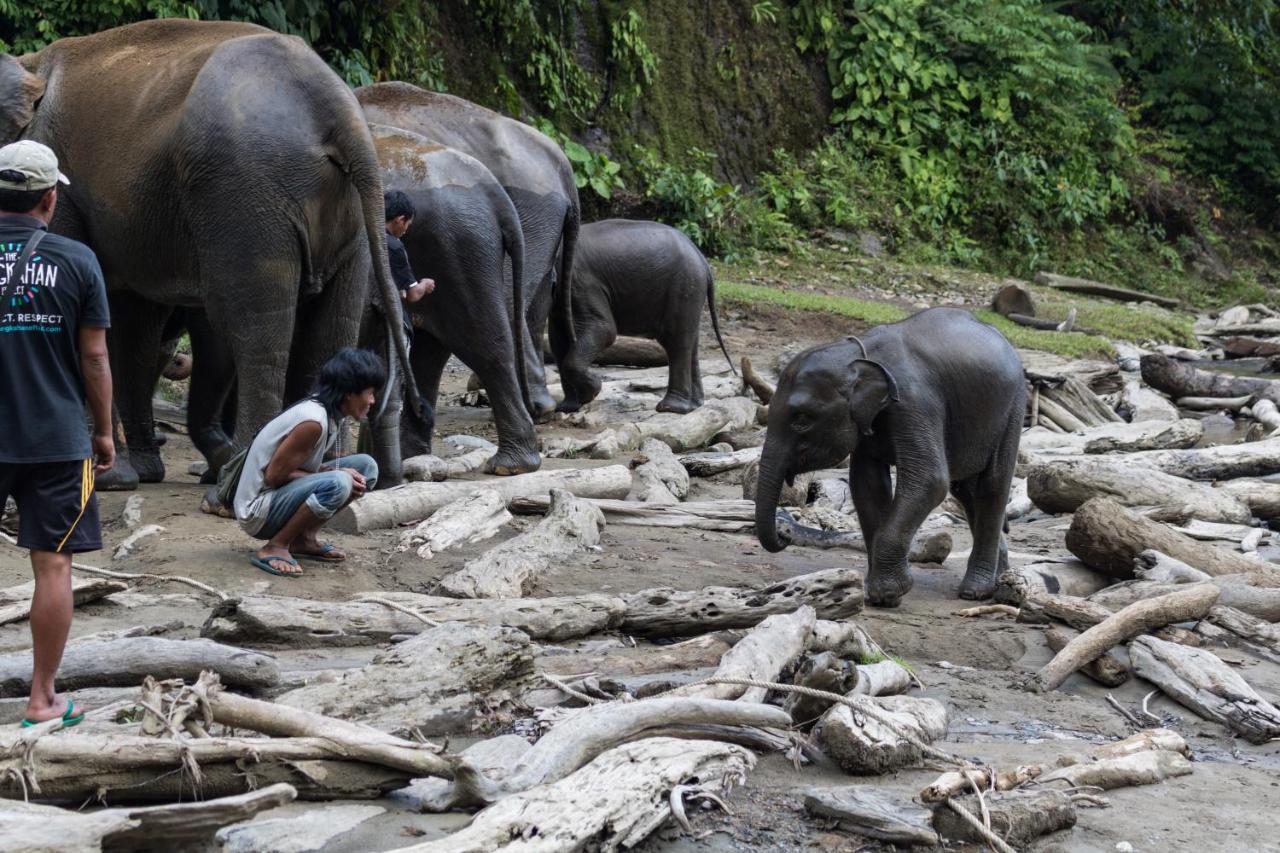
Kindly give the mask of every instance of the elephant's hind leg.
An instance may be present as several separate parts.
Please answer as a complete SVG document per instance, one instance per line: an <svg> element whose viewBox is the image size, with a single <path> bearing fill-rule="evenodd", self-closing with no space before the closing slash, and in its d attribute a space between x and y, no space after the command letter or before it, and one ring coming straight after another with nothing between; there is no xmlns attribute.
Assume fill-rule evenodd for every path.
<svg viewBox="0 0 1280 853"><path fill-rule="evenodd" d="M1006 512L1013 468L1016 462L1018 432L1015 428L1011 444L1007 434L991 467L958 486L954 492L964 507L973 539L973 544L966 573L959 588L959 596L965 599L978 600L992 597L999 573L1008 566L1007 546L1004 537Z"/></svg>
<svg viewBox="0 0 1280 853"><path fill-rule="evenodd" d="M563 412L574 412L597 397L602 387L602 382L591 368L596 356L616 340L617 330L611 321L592 317L589 322L585 323L577 329L576 340L560 364L564 397L557 410Z"/></svg>
<svg viewBox="0 0 1280 853"><path fill-rule="evenodd" d="M111 295L112 327L108 333L115 399L128 445L128 459L140 482L163 482L165 472L155 434L152 401L160 373L155 354L160 350L163 327L172 310L131 292L120 290ZM99 478L99 488L106 490L118 487L114 470ZM122 467L122 479L129 480L126 463Z"/></svg>

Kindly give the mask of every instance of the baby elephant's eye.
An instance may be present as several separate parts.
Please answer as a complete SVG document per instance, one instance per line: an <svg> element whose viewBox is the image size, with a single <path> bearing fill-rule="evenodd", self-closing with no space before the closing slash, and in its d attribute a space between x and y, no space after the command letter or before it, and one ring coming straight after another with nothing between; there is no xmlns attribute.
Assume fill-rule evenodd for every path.
<svg viewBox="0 0 1280 853"><path fill-rule="evenodd" d="M810 415L800 411L793 416L791 424L793 429L800 432L810 429L813 425L813 421Z"/></svg>

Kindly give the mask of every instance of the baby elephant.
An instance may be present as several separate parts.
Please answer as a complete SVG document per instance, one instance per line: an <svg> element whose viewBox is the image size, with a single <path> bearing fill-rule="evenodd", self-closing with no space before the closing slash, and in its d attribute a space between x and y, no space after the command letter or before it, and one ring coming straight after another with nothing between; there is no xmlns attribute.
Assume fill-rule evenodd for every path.
<svg viewBox="0 0 1280 853"><path fill-rule="evenodd" d="M1007 552L1002 533L1026 405L1025 379L1018 354L997 330L959 309L933 308L840 342L816 347L798 355L783 371L769 409L768 430L760 464L756 508L757 537L766 550L779 551L790 542L790 518L777 525L777 503L782 483L801 473L834 466L850 456L850 487L870 562L866 585L867 600L874 605L895 606L912 585L907 559L913 538L924 519L951 492L963 506L974 542L959 595L977 600L992 595L998 572L1007 567ZM890 467L896 468L896 483L890 481Z"/></svg>
<svg viewBox="0 0 1280 853"><path fill-rule="evenodd" d="M597 397L602 381L590 369L595 357L623 334L655 339L667 353L669 369L668 390L656 410L683 414L697 409L704 401L698 354L701 313L704 300L710 309L712 326L725 358L730 359L720 333L715 307L712 271L704 257L684 233L656 222L612 219L581 226L572 272L573 318L576 341L566 345L552 323L552 345L559 364L564 398L558 410L571 413Z"/></svg>

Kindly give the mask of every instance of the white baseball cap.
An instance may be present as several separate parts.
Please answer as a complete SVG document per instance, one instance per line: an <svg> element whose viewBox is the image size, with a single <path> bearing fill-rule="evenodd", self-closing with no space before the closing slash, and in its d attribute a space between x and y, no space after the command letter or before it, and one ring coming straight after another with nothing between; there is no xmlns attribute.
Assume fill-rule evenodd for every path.
<svg viewBox="0 0 1280 853"><path fill-rule="evenodd" d="M70 184L69 179L59 171L57 157L49 147L33 140L20 140L0 148L0 189L31 191L48 189L57 183Z"/></svg>

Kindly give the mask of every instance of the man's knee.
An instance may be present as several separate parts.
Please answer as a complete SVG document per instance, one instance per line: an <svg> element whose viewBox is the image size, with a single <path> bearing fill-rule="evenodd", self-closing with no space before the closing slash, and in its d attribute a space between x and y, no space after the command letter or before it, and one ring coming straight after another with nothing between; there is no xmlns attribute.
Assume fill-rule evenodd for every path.
<svg viewBox="0 0 1280 853"><path fill-rule="evenodd" d="M367 489L372 490L377 482L379 473L379 469L377 464L373 457L367 454L358 454L351 458L352 463L350 466L359 472L365 477Z"/></svg>
<svg viewBox="0 0 1280 853"><path fill-rule="evenodd" d="M343 471L332 471L325 474L323 480L307 500L307 506L318 519L327 520L349 501L354 485L354 481L350 474Z"/></svg>

